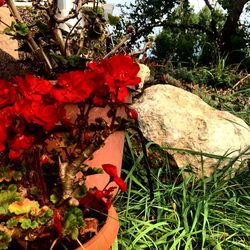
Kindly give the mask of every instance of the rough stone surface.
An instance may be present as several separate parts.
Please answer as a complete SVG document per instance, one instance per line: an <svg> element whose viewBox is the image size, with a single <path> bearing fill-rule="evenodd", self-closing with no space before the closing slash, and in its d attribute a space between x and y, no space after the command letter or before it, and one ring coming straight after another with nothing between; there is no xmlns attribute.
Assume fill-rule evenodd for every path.
<svg viewBox="0 0 250 250"><path fill-rule="evenodd" d="M168 85L156 85L146 89L143 95L137 100L133 106L139 113L139 120L140 126L144 135L148 140L153 141L161 146L165 147L183 149L206 153L216 155L224 155L230 153L229 157L234 157L250 146L250 128L243 120L227 112L217 110L205 103L202 99L195 95L182 89ZM202 163L205 176L210 176L218 162L218 159L210 158L200 154L194 155L187 153L181 153L174 150L167 150L173 157L179 167L184 167L188 165L192 166L194 172L198 177L202 177ZM241 162L236 162L234 166L237 168ZM228 159L224 161L225 165Z"/></svg>

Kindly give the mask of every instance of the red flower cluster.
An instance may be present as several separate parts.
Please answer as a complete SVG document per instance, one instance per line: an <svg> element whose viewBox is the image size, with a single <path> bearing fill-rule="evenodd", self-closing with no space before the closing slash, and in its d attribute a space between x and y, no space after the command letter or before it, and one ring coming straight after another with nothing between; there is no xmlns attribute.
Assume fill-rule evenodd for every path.
<svg viewBox="0 0 250 250"><path fill-rule="evenodd" d="M4 5L5 4L5 0L0 0L0 7Z"/></svg>
<svg viewBox="0 0 250 250"><path fill-rule="evenodd" d="M108 59L102 60L99 63L95 62L90 63L85 71L74 71L65 73L60 75L57 80L53 82L28 74L24 77L16 77L11 83L0 79L0 152L6 149L11 159L19 157L23 152L31 147L34 143L38 143L39 139L35 133L37 126L46 133L50 131L57 125L74 126L74 124L69 124L66 115L65 104L82 104L85 102L97 106L124 102L125 98L128 94L127 86L139 84L140 78L136 76L139 70L139 66L132 58L127 55L116 55ZM113 178L124 191L125 187L118 177L113 176ZM0 6L4 1L0 0Z"/></svg>

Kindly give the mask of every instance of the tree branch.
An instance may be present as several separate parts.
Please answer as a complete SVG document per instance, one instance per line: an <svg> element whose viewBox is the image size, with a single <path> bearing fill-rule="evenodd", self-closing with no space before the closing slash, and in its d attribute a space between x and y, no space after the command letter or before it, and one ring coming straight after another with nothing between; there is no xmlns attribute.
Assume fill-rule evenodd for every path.
<svg viewBox="0 0 250 250"><path fill-rule="evenodd" d="M43 62L45 67L45 71L49 74L51 73L52 67L52 66L47 56L44 52L42 48L37 44L31 35L29 31L28 33L24 38L28 43L31 49L37 56L41 62ZM6 3L12 14L17 22L23 23L22 17L17 9L15 4L13 0L6 0Z"/></svg>

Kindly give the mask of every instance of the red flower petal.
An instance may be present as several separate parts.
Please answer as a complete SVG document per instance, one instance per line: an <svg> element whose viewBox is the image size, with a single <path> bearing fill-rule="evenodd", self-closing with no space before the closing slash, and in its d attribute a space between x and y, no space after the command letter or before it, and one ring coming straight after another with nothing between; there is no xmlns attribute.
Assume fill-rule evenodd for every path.
<svg viewBox="0 0 250 250"><path fill-rule="evenodd" d="M32 136L26 135L18 135L20 136L16 136L10 143L10 148L9 157L10 159L14 159L21 155L23 152L25 150L31 147L33 144L35 140L36 139Z"/></svg>
<svg viewBox="0 0 250 250"><path fill-rule="evenodd" d="M63 230L62 223L63 219L64 219L62 215L58 212L60 211L55 210L53 215L53 219L54 223L53 226L56 230L61 238Z"/></svg>
<svg viewBox="0 0 250 250"><path fill-rule="evenodd" d="M4 5L5 4L5 0L0 0L0 7Z"/></svg>
<svg viewBox="0 0 250 250"><path fill-rule="evenodd" d="M136 110L129 108L128 109L128 114L131 119L137 120L138 118L138 114Z"/></svg>
<svg viewBox="0 0 250 250"><path fill-rule="evenodd" d="M105 172L112 178L114 178L118 177L117 171L117 167L111 164L103 164L102 167Z"/></svg>
<svg viewBox="0 0 250 250"><path fill-rule="evenodd" d="M126 192L127 188L127 185L125 181L124 181L119 177L115 177L114 180L121 190L122 192Z"/></svg>

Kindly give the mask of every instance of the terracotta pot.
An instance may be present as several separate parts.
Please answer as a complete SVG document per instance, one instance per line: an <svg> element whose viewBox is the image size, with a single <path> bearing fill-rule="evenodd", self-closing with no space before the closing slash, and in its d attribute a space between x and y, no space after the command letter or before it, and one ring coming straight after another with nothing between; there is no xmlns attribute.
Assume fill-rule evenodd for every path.
<svg viewBox="0 0 250 250"><path fill-rule="evenodd" d="M117 131L109 136L106 140L103 146L93 154L93 159L85 161L88 166L98 168L102 168L102 164L114 164L117 168L119 177L121 173L121 168L123 155L124 141L125 134L124 131ZM102 174L97 174L88 176L86 180L86 186L89 188L97 187L100 191L106 186L109 181L109 175L104 173ZM98 107L92 109L89 115L89 122L93 121L97 118L102 117L109 124L111 119L107 118L107 114L108 108L102 108ZM68 107L68 110L73 113L68 115L74 120L76 112L74 105ZM124 109L119 109L117 115L122 117L126 117L126 113L125 113ZM117 185L113 182L108 186L113 186L117 187ZM114 196L117 192L118 188L113 193ZM79 178L81 175L79 173Z"/></svg>
<svg viewBox="0 0 250 250"><path fill-rule="evenodd" d="M124 140L124 133L123 131L119 131L109 136L107 140L105 141L105 145L93 154L93 159L91 160L87 160L85 163L92 167L102 168L102 164L112 164L116 166L117 168L118 174L120 177L123 154ZM109 180L109 176L105 173L101 173L103 174L99 174L88 176L86 180L86 186L89 188L97 187L101 191L107 184ZM111 186L118 186L113 182L108 185ZM118 189L117 189L113 192L114 196L117 193Z"/></svg>
<svg viewBox="0 0 250 250"><path fill-rule="evenodd" d="M106 222L99 232L93 238L83 245L83 247L87 250L109 250L111 247L117 236L119 228L119 224L118 215L114 207L112 205L108 211L107 219ZM83 250L80 246L75 250Z"/></svg>
<svg viewBox="0 0 250 250"><path fill-rule="evenodd" d="M114 242L118 234L119 228L119 222L118 215L114 207L112 206L111 206L108 211L107 217L105 223L99 232L87 242L83 245L84 249L87 250L109 250ZM21 249L27 249L27 242L23 240L17 239L18 245L17 244L14 248L12 247L11 249L19 249L21 246ZM74 250L83 250L83 249L80 245L79 247ZM33 250L32 246L28 245L28 249L32 248ZM33 242L29 242L29 244L35 244ZM37 249L39 248L34 248Z"/></svg>

